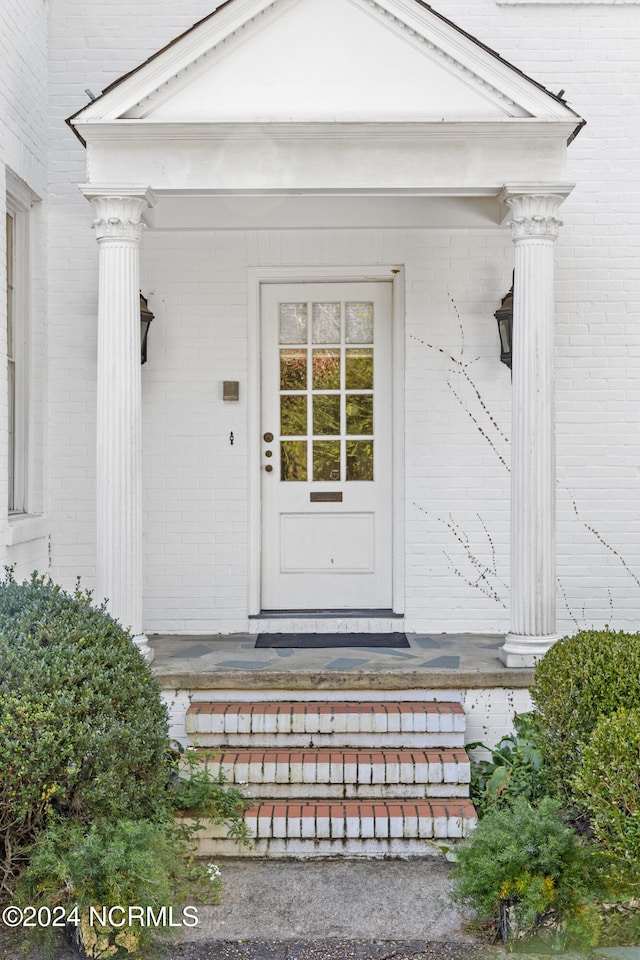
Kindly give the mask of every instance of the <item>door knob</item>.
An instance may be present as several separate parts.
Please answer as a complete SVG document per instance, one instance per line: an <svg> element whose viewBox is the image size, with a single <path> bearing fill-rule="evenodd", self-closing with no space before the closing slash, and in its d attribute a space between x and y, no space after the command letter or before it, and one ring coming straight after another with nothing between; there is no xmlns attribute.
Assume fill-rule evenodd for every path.
<svg viewBox="0 0 640 960"><path fill-rule="evenodd" d="M272 472L273 470L273 466L270 464L269 464L265 466L265 471L268 472Z"/></svg>
<svg viewBox="0 0 640 960"><path fill-rule="evenodd" d="M266 432L263 437L264 441L268 443L272 442L274 438L272 433L270 432Z"/></svg>

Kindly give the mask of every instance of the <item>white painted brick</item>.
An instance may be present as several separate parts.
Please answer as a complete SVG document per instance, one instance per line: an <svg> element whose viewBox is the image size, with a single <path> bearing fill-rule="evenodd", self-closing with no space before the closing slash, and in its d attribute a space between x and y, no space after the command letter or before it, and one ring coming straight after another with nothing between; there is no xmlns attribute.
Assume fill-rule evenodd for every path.
<svg viewBox="0 0 640 960"><path fill-rule="evenodd" d="M448 783L459 783L461 774L466 769L466 765L453 762L450 763L446 762L442 766L443 778L443 782Z"/></svg>
<svg viewBox="0 0 640 960"><path fill-rule="evenodd" d="M316 834L316 819L312 817L303 817L301 823L302 823L301 838L314 838Z"/></svg>
<svg viewBox="0 0 640 960"><path fill-rule="evenodd" d="M416 764L416 781L424 783L428 782L433 783L443 783L443 765L438 761L425 764Z"/></svg>
<svg viewBox="0 0 640 960"><path fill-rule="evenodd" d="M273 821L273 836L276 838L285 838L289 835L298 835L296 834L292 834L288 830L288 818L286 817L274 816ZM290 828L290 821L289 826Z"/></svg>
<svg viewBox="0 0 640 960"><path fill-rule="evenodd" d="M287 819L287 836L291 838L302 838L302 818L298 816L294 816L290 813Z"/></svg>
<svg viewBox="0 0 640 960"><path fill-rule="evenodd" d="M265 783L264 770L262 762L253 761L249 763L248 774L248 783Z"/></svg>
<svg viewBox="0 0 640 960"><path fill-rule="evenodd" d="M329 816L317 816L316 821L316 836L320 839L331 838L331 829L330 825L331 821Z"/></svg>
<svg viewBox="0 0 640 960"><path fill-rule="evenodd" d="M342 839L345 835L345 820L343 816L331 816L331 836L335 839Z"/></svg>
<svg viewBox="0 0 640 960"><path fill-rule="evenodd" d="M232 375L247 384L247 265L404 263L406 270L406 605L408 630L502 632L508 628L509 475L498 459L509 447L487 418L470 385L446 356L460 356L462 323L468 371L501 433L509 435L511 388L508 371L498 363L494 312L510 281L514 250L506 228L464 230L203 231L196 234L147 232L142 243L142 283L156 315L143 380L143 461L145 500L145 625L148 630L210 633L246 629L248 535L246 406L226 407L216 398L215 386ZM640 403L638 305L639 208L629 178L629 134L637 113L636 65L640 30L638 5L622 3L496 4L494 0L440 0L438 9L551 90L566 88L572 105L590 121L568 150L567 178L579 184L564 206L557 253L558 536L559 632L605 623L636 630L640 611L639 489L633 470ZM62 121L85 102L84 87L100 91L211 11L213 0L190 0L188 8L161 0L154 4L26 0L0 5L0 111L6 131L0 167L6 164L47 202L48 251L41 264L40 313L48 316L48 366L38 373L39 419L37 456L50 485L37 492L51 518L51 572L70 587L78 574L92 587L95 573L94 449L97 246L91 227L92 212L75 186L86 179L84 150ZM49 567L49 543L45 540L0 551L21 573ZM469 542L473 557L490 568L495 551L497 601L477 590L476 567L444 521L451 516ZM494 450L480 434L470 412L495 443ZM237 444L228 448L229 430L234 429ZM182 436L187 422L195 428L192 437Z"/></svg>
<svg viewBox="0 0 640 960"><path fill-rule="evenodd" d="M448 828L449 818L445 816L435 816L433 819L433 834L434 838L443 839L448 837Z"/></svg>
<svg viewBox="0 0 640 960"><path fill-rule="evenodd" d="M448 831L447 836L450 838L461 838L463 835L463 821L461 817L448 817L447 827Z"/></svg>
<svg viewBox="0 0 640 960"><path fill-rule="evenodd" d="M404 817L403 826L403 834L405 838L418 838L418 820L417 816L412 816L408 815Z"/></svg>
<svg viewBox="0 0 640 960"><path fill-rule="evenodd" d="M427 839L435 835L434 832L434 818L430 816L419 815L418 816L418 835L420 838Z"/></svg>
<svg viewBox="0 0 640 960"><path fill-rule="evenodd" d="M317 765L315 761L304 761L302 767L302 781L309 784L317 782Z"/></svg>
<svg viewBox="0 0 640 960"><path fill-rule="evenodd" d="M385 815L380 815L376 814L374 818L375 822L375 838L385 838L389 837L390 829L390 825L389 818Z"/></svg>
<svg viewBox="0 0 640 960"><path fill-rule="evenodd" d="M267 838L272 836L272 817L269 815L263 814L258 816L257 821L257 836L260 838Z"/></svg>
<svg viewBox="0 0 640 960"><path fill-rule="evenodd" d="M362 815L360 819L360 836L364 839L372 838L375 837L375 824L373 816L366 816Z"/></svg>

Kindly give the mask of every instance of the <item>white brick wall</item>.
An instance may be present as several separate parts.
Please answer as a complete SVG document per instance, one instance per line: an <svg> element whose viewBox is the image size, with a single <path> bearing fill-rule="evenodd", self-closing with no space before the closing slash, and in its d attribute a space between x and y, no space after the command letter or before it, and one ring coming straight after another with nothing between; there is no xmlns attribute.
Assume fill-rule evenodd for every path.
<svg viewBox="0 0 640 960"><path fill-rule="evenodd" d="M0 365L0 557L0 564L14 565L17 578L25 576L35 569L46 570L48 565L48 539L46 523L38 519L27 529L22 525L20 534L9 530L7 515L7 450L6 279L4 266L6 256L5 207L7 190L15 191L14 183L18 183L21 195L34 197L29 215L29 274L26 293L27 338L25 345L25 361L30 368L28 394L27 506L30 513L42 515L46 508L44 481L46 470L46 431L44 426L47 382L46 357L46 298L47 276L46 235L47 159L47 4L45 0L6 0L0 6L0 264L0 338L3 359Z"/></svg>
<svg viewBox="0 0 640 960"><path fill-rule="evenodd" d="M151 331L149 364L143 369L145 556L145 629L193 632L243 629L247 607L247 390L238 405L221 403L222 379L247 380L247 271L248 266L401 263L406 265L406 451L406 602L410 629L502 631L508 627L510 382L508 370L499 363L494 311L510 284L513 250L506 230L327 231L147 233L143 240L142 284L156 318ZM640 572L638 426L640 403L639 247L640 191L637 168L639 8L627 4L576 7L502 5L490 0L440 0L436 8L554 91L564 88L569 102L589 123L570 148L568 177L579 185L565 204L557 260L558 560L560 630L595 624L637 629L640 607ZM70 585L79 572L91 586L94 560L96 244L91 231L91 210L74 186L85 179L83 149L62 121L86 102L85 87L97 92L212 10L212 0L111 3L50 0L50 85L50 488L53 572Z"/></svg>

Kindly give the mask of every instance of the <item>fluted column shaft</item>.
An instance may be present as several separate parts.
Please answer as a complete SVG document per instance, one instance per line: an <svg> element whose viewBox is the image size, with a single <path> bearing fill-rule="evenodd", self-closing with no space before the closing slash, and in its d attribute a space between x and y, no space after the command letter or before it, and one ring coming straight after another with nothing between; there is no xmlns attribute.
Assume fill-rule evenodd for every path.
<svg viewBox="0 0 640 960"><path fill-rule="evenodd" d="M141 371L139 253L143 211L151 203L149 192L142 190L95 194L84 190L96 212L94 226L99 247L99 289L98 302L96 476L97 519L96 594L98 599L106 598L109 612L131 631L138 646L148 658L151 653L142 629L142 499L141 476Z"/></svg>
<svg viewBox="0 0 640 960"><path fill-rule="evenodd" d="M530 666L556 641L555 497L554 313L554 249L561 221L555 216L568 191L557 193L517 193L506 190L504 196L512 215L510 222L515 250L512 363L511 553L511 630L500 653L503 663L512 667Z"/></svg>

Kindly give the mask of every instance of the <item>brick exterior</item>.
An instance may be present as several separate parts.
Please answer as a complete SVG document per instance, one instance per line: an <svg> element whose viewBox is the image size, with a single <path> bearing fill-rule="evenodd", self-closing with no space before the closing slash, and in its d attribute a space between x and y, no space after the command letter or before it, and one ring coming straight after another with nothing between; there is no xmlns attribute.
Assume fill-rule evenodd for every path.
<svg viewBox="0 0 640 960"><path fill-rule="evenodd" d="M48 186L48 141L47 6L44 0L7 0L0 8L0 221L0 325L0 342L6 344L7 305L5 263L6 252L5 211L7 191L33 201L29 214L29 268L24 287L26 325L24 351L28 360L29 374L25 417L28 421L27 485L26 504L30 514L42 516L47 495L44 486L47 464L46 408L47 392L46 298L47 282L47 233L46 206ZM8 449L7 442L7 367L5 361L0 366L0 564L14 565L17 577L27 576L35 569L46 570L49 563L49 538L47 521L22 519L17 522L7 520L8 485L7 480Z"/></svg>
<svg viewBox="0 0 640 960"><path fill-rule="evenodd" d="M147 631L204 632L246 629L248 550L247 404L222 404L220 383L229 378L247 382L247 267L403 263L406 268L406 612L408 629L502 632L508 629L510 380L508 370L499 363L494 311L509 286L514 252L507 230L246 231L147 232L142 244L142 284L156 318L151 332L149 364L143 369L144 567L144 624ZM570 103L589 123L570 148L567 179L578 185L565 204L557 255L558 623L561 633L589 625L637 628L640 605L640 562L638 458L640 304L637 161L639 4L585 4L578 19L574 5L441 0L435 7L554 92L563 88ZM86 179L84 149L62 121L86 102L85 87L97 93L213 9L214 1L108 3L94 0L28 0L1 6L2 53L0 95L4 128L0 160L44 199L37 264L34 476L47 476L46 494L36 492L47 512L51 534L5 548L4 556L20 570L47 569L69 587L78 575L91 587L95 560L95 388L97 245L91 229L92 211L76 187ZM44 342L42 320L45 276L48 284L48 348ZM48 433L38 427L38 411L48 395ZM45 47L48 11L48 101ZM2 442L0 469L7 460Z"/></svg>

